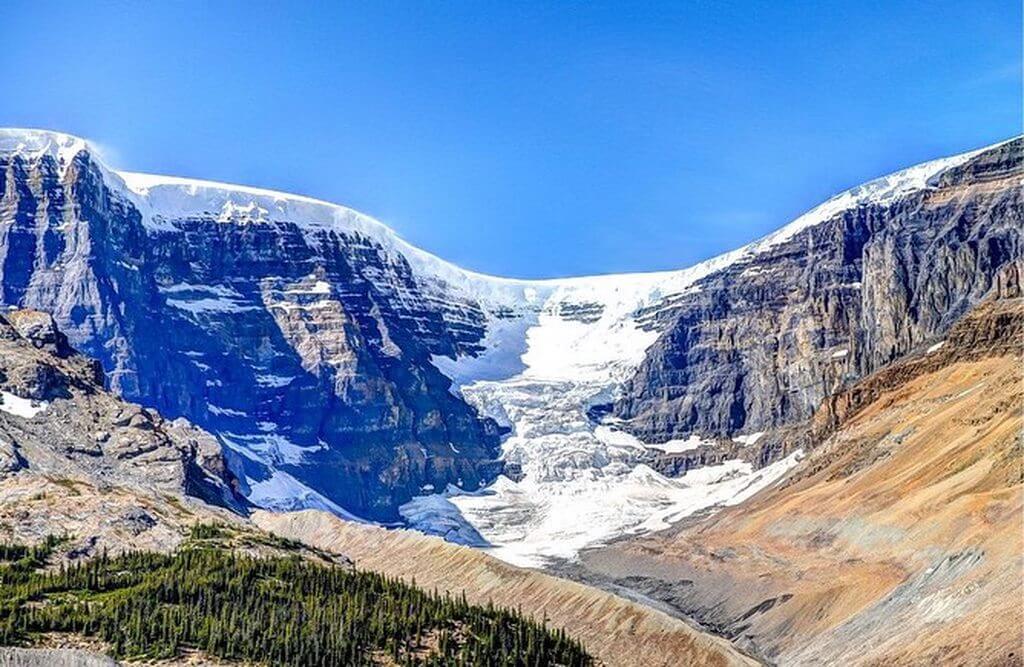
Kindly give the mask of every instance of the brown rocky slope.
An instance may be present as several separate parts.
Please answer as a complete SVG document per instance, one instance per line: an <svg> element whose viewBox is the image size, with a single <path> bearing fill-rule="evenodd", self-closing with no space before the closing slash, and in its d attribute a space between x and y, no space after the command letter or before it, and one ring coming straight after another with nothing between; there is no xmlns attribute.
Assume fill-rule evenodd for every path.
<svg viewBox="0 0 1024 667"><path fill-rule="evenodd" d="M405 530L390 530L344 521L322 511L310 510L279 515L258 510L252 518L263 530L331 552L342 553L355 561L356 567L406 579L423 588L465 594L470 603L508 605L536 618L547 618L551 627L562 627L571 635L580 639L594 656L605 665L641 665L645 667L752 665L757 663L733 648L727 641L698 630L665 613L594 588L534 571L511 566L475 549L447 543L440 539Z"/></svg>
<svg viewBox="0 0 1024 667"><path fill-rule="evenodd" d="M825 437L791 477L742 504L656 535L625 541L583 554L588 576L636 589L704 622L771 662L786 665L948 665L1021 665L1024 640L1021 434L1024 391L1021 359L1024 306L1015 269L1004 273L993 297L962 319L943 341L883 369L829 399L808 426L809 442Z"/></svg>

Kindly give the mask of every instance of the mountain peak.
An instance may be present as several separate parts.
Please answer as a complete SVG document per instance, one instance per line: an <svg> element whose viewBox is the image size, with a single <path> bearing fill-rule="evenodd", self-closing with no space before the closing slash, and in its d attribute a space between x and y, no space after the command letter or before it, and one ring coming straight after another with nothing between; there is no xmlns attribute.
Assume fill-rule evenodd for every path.
<svg viewBox="0 0 1024 667"><path fill-rule="evenodd" d="M17 153L37 159L45 155L51 155L62 168L66 167L75 156L83 150L94 153L95 149L86 140L76 136L56 131L38 129L18 128L0 128L0 153Z"/></svg>

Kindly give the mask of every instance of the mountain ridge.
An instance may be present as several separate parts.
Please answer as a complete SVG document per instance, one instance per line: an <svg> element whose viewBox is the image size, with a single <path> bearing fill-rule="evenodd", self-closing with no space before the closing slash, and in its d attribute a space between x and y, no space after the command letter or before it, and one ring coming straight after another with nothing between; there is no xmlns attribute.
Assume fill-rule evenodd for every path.
<svg viewBox="0 0 1024 667"><path fill-rule="evenodd" d="M198 178L116 169L105 165L102 159L103 154L85 138L55 130L36 128L0 127L0 153L34 152L37 158L44 153L68 162L81 150L89 152L105 170L123 180L126 190L144 198L148 190L179 186L192 191L205 190L242 194L281 201L293 201L337 210L340 214L357 216L361 222L393 236L403 250L408 250L476 279L536 287L624 276L665 276L693 269L711 263L717 266L727 257L746 248L771 245L839 210L845 205L852 206L872 197L898 197L901 192L920 189L941 172L982 153L1023 138L1024 134L944 157L931 159L874 178L841 191L812 207L782 226L733 250L727 250L690 265L673 269L629 272L615 272L541 278L518 278L465 269L407 241L388 225L372 216L347 206L312 196L267 188ZM11 149L12 142L23 137L34 143ZM893 181L896 189L881 187Z"/></svg>
<svg viewBox="0 0 1024 667"><path fill-rule="evenodd" d="M432 509L409 507L409 514L448 526L446 515L469 511L468 500L439 493L448 489L475 491L506 473L510 483L495 487L495 502L526 496L540 518L555 519L555 498L568 503L596 492L591 482L610 485L593 500L620 503L606 518L612 530L629 529L645 518L640 510L667 500L636 495L656 487L677 498L687 483L673 479L693 466L658 463L666 456L688 457L692 438L744 438L701 460L711 463L738 456L753 471L787 456L768 430L805 413L862 361L857 347L841 351L860 288L860 253L873 236L896 238L887 221L913 219L907 207L989 176L956 172L982 155L1011 154L1020 139L910 168L839 194L765 238L684 270L535 281L495 278L466 271L409 245L381 223L344 207L284 193L170 177L120 175L89 152L87 142L65 135L0 130L0 303L51 311L77 347L101 361L112 389L172 417L183 416L219 436L250 502L275 509L313 507L389 521L404 520L400 508L416 498L428 498ZM720 321L752 302L774 303L794 279L805 292L822 296L809 312L787 311L783 316L805 323L784 366L749 366L764 354L737 346L708 373L702 356L667 354L690 317L716 337ZM659 397L677 388L664 382L689 374L706 378L711 385L682 389L711 396L694 419ZM796 403L770 379L790 376L805 386ZM832 258L821 272L810 271L812 247ZM782 321L760 337L789 346ZM817 379L819 349L836 369ZM832 283L844 290L833 307ZM751 329L750 321L736 320L737 330ZM926 335L946 327L940 317ZM620 498L620 482L632 490ZM639 484L653 474L658 484Z"/></svg>

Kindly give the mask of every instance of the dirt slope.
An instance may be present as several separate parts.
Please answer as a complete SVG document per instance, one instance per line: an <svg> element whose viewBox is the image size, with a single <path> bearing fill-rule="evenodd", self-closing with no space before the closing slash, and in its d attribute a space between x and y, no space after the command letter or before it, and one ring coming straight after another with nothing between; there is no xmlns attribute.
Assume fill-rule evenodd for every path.
<svg viewBox="0 0 1024 667"><path fill-rule="evenodd" d="M942 345L868 378L829 407L830 436L788 480L740 505L658 535L627 541L586 553L583 562L590 573L654 596L718 629L772 661L786 665L926 665L1023 665L1022 512L1021 430L1024 395L1019 336L1024 306L1018 298L987 304L965 320Z"/></svg>
<svg viewBox="0 0 1024 667"><path fill-rule="evenodd" d="M548 617L550 625L562 628L585 643L589 651L605 664L649 666L707 665L712 666L756 664L721 639L698 631L664 613L593 588L533 571L511 566L481 552L409 531L384 529L347 522L322 512L312 510L285 514L257 512L252 519L263 530L350 557L358 567L405 578L428 590L464 592L471 603L494 603L518 608L538 618Z"/></svg>

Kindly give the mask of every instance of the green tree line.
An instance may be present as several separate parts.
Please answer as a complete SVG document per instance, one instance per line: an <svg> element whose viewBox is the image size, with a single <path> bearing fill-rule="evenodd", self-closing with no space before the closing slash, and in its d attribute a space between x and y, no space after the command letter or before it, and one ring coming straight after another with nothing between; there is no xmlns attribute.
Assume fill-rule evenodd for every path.
<svg viewBox="0 0 1024 667"><path fill-rule="evenodd" d="M275 665L363 665L389 660L399 665L575 666L593 664L580 643L513 610L468 604L464 598L429 593L389 577L316 562L290 555L257 558L193 541L173 554L130 552L114 557L103 556L45 571L41 566L58 541L49 541L40 547L0 546L0 645L31 644L36 633L65 632L103 639L117 658L166 658L178 655L183 648L198 649L216 657Z"/></svg>

